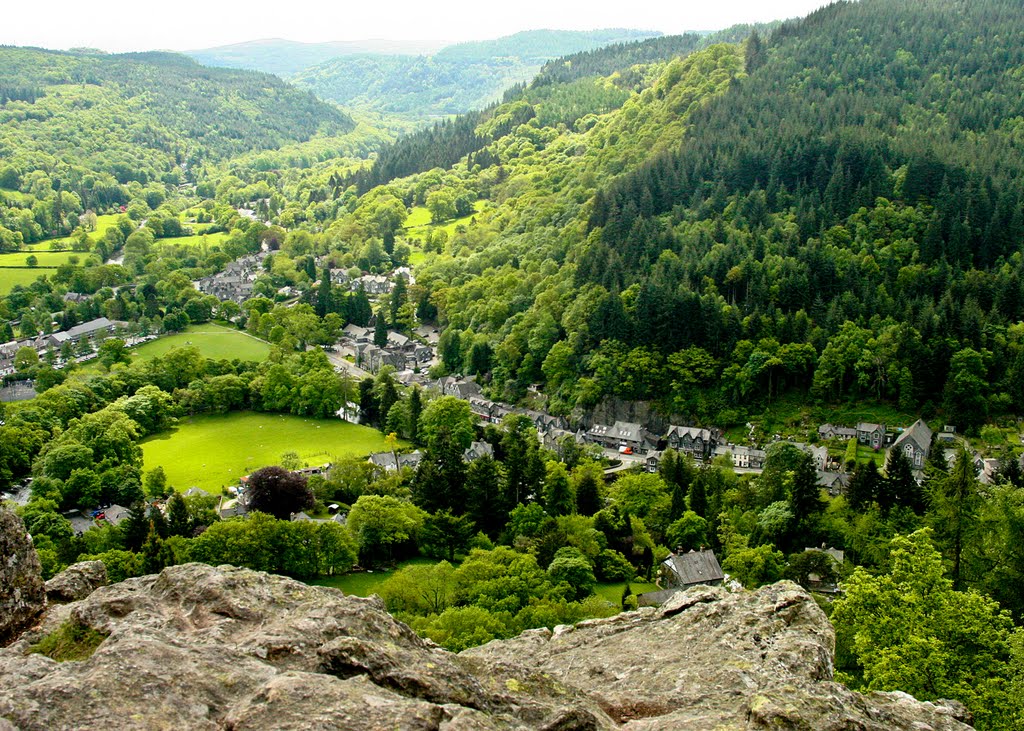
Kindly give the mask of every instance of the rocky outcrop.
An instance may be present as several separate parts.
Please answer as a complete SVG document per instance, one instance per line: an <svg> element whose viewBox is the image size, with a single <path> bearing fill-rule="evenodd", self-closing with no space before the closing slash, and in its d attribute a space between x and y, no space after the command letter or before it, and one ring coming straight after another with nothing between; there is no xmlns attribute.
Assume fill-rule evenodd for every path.
<svg viewBox="0 0 1024 731"><path fill-rule="evenodd" d="M81 601L52 608L40 626L0 653L0 716L24 731L64 728L117 729L443 729L447 731L515 729L828 729L960 731L959 706L920 703L903 694L856 694L831 681L833 634L823 613L797 585L783 583L751 593L729 593L721 589L697 589L677 596L660 610L648 609L554 631L537 630L455 655L440 649L391 617L378 600L344 596L339 592L249 570L191 564L97 589ZM28 651L34 642L72 626L105 638L86 660L60 663Z"/></svg>
<svg viewBox="0 0 1024 731"><path fill-rule="evenodd" d="M45 589L48 600L55 603L64 603L76 601L84 598L98 588L107 584L107 574L105 565L100 561L84 561L72 565L49 580L45 584Z"/></svg>
<svg viewBox="0 0 1024 731"><path fill-rule="evenodd" d="M0 646L5 645L36 620L45 607L46 597L41 576L41 566L31 540L21 519L7 508L0 506Z"/></svg>

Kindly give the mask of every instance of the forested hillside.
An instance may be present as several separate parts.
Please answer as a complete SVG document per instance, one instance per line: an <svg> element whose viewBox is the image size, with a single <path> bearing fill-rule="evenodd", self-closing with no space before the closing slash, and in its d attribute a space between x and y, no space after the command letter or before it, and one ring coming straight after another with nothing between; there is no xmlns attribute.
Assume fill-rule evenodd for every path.
<svg viewBox="0 0 1024 731"><path fill-rule="evenodd" d="M462 113L481 108L498 99L507 87L530 80L545 61L602 46L638 40L658 34L650 32L616 29L600 31L529 31L490 41L459 44L445 48L433 55L388 55L368 54L340 56L298 72L291 80L321 97L349 107L412 117L421 120Z"/></svg>
<svg viewBox="0 0 1024 731"><path fill-rule="evenodd" d="M165 198L169 187L197 180L197 169L247 152L275 149L287 144L305 143L315 137L328 139L353 131L356 123L337 109L266 74L203 67L181 55L159 53L113 55L65 53L10 47L0 48L0 101L0 247L16 248L15 232L24 244L67 233L78 226L77 216L90 209L102 211L143 197L143 189L152 185L151 203Z"/></svg>
<svg viewBox="0 0 1024 731"><path fill-rule="evenodd" d="M688 72L688 61L646 71L645 91L606 117L583 117L568 128L541 124L541 103L526 95L495 110L495 120L515 115L532 119L478 153L501 163L485 170L454 169L465 185L502 204L492 217L448 243L451 254L432 269L434 294L452 328L488 338L494 349L493 392L514 401L532 383L543 383L556 408L590 407L606 397L658 400L666 411L705 419L740 419L745 408L795 389L825 400L870 397L933 413L942 407L951 421L970 428L991 413L1024 407L1024 360L1019 323L1022 315L1021 195L1024 35L1012 3L990 0L951 14L947 2L839 4L748 42L725 87ZM677 100L682 78L695 87Z"/></svg>

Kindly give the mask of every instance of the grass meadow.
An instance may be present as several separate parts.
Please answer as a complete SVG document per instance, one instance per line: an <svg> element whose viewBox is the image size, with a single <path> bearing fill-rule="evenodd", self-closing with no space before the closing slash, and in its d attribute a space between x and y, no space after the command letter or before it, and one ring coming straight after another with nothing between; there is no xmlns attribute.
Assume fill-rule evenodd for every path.
<svg viewBox="0 0 1024 731"><path fill-rule="evenodd" d="M296 452L302 462L311 466L321 465L345 456L360 456L386 449L384 437L378 430L335 419L320 420L289 415L248 412L234 412L185 418L173 429L150 437L143 441L144 471L162 466L170 484L181 492L195 486L219 495L221 488L237 484L239 478L261 467L279 464L281 455L287 452Z"/></svg>
<svg viewBox="0 0 1024 731"><path fill-rule="evenodd" d="M149 342L133 349L134 359L147 360L164 355L173 348L191 346L197 347L204 357L215 359L262 361L270 354L271 345L265 342L238 330L211 323L192 325L181 333L165 336Z"/></svg>

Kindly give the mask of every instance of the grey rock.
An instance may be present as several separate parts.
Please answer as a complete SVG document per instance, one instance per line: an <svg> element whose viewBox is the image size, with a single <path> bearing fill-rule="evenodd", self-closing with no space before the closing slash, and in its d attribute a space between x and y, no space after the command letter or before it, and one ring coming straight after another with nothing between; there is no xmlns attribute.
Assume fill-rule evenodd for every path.
<svg viewBox="0 0 1024 731"><path fill-rule="evenodd" d="M345 596L337 591L243 569L190 564L97 589L80 601L51 608L39 629L0 652L0 716L21 729L225 729L232 731L275 729L438 729L460 731L727 728L901 729L961 731L960 706L921 703L903 694L857 694L831 681L833 638L827 619L799 586L784 583L757 592L731 594L721 589L698 589L662 608L580 623L571 631L536 630L454 655L424 640L387 614L379 600ZM68 621L109 635L86 660L61 663L27 652L29 644Z"/></svg>
<svg viewBox="0 0 1024 731"><path fill-rule="evenodd" d="M6 507L0 506L0 647L10 643L24 630L34 623L46 606L46 601L40 561L22 520Z"/></svg>
<svg viewBox="0 0 1024 731"><path fill-rule="evenodd" d="M61 603L73 602L84 598L98 588L108 583L105 565L100 561L87 561L73 564L46 582L45 587L47 597L50 602Z"/></svg>
<svg viewBox="0 0 1024 731"><path fill-rule="evenodd" d="M922 703L905 694L877 693L862 695L833 682L834 632L825 615L803 588L786 581L752 592L731 593L722 587L697 587L676 595L659 610L643 610L578 624L574 632L525 636L464 651L459 657L477 662L479 671L498 676L509 666L546 675L560 683L584 689L613 719L628 729L792 729L886 731L949 731L965 729L966 710L956 702Z"/></svg>

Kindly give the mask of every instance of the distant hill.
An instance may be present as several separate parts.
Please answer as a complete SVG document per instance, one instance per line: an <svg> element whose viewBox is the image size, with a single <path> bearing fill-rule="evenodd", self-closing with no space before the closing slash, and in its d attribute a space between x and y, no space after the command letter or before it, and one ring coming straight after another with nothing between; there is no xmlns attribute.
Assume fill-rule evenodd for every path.
<svg viewBox="0 0 1024 731"><path fill-rule="evenodd" d="M250 41L211 48L189 51L185 54L206 66L225 67L255 70L286 77L309 67L340 56L367 54L400 55L409 54L414 55L435 53L446 45L445 41L410 40L402 41L375 39L355 41L339 41L319 43L306 43L277 38Z"/></svg>
<svg viewBox="0 0 1024 731"><path fill-rule="evenodd" d="M28 48L0 47L0 144L3 159L22 172L55 168L55 158L64 164L111 175L121 184L129 181L176 180L182 164L191 167L254 150L274 149L289 143L305 141L318 134L335 135L353 130L354 122L344 113L271 75L248 71L208 68L183 55L158 52L115 55L59 52Z"/></svg>
<svg viewBox="0 0 1024 731"><path fill-rule="evenodd" d="M420 55L395 56L362 54L337 57L306 69L292 76L291 81L314 92L319 96L345 106L424 119L455 114L481 108L498 99L507 87L530 80L548 60L612 44L624 43L660 36L657 32L619 29L592 31L528 31L489 41L456 44L443 49L432 56Z"/></svg>

